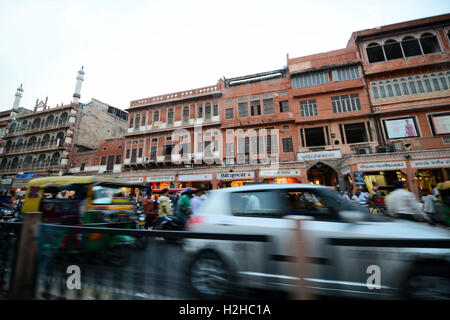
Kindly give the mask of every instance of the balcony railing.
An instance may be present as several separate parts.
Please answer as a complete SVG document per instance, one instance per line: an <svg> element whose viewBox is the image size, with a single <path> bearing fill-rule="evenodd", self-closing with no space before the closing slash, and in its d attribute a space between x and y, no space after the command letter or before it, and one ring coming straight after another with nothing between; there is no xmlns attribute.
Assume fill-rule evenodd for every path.
<svg viewBox="0 0 450 320"><path fill-rule="evenodd" d="M53 150L55 149L66 148L66 146L62 145L58 145L54 143L55 144L50 145L50 144L43 146L36 146L30 147L26 145L19 148L9 149L4 151L3 155L13 155L32 152L37 152Z"/></svg>
<svg viewBox="0 0 450 320"><path fill-rule="evenodd" d="M4 138L15 136L18 136L40 132L51 130L58 129L66 127L71 127L75 125L76 124L69 123L68 121L62 124L59 124L47 127L46 126L37 128L29 128L25 130L17 130L17 129L13 132L11 133L8 131L5 133Z"/></svg>
<svg viewBox="0 0 450 320"><path fill-rule="evenodd" d="M42 171L53 170L62 169L66 167L60 164L53 164L55 165L50 164L39 166L36 164L34 165L30 165L30 166L26 168L23 166L12 169L0 168L0 173L5 174L10 174L14 173L23 172L25 173L31 171Z"/></svg>

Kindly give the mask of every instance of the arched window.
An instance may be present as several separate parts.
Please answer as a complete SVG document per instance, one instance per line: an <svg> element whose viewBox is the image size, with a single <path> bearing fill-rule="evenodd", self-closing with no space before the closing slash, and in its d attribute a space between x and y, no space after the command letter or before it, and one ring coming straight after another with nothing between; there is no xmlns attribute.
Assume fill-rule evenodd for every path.
<svg viewBox="0 0 450 320"><path fill-rule="evenodd" d="M43 167L45 164L45 156L46 155L42 154L38 157L37 164L38 167Z"/></svg>
<svg viewBox="0 0 450 320"><path fill-rule="evenodd" d="M32 127L33 131L35 129L39 129L40 127L40 118L36 118L32 123L31 129Z"/></svg>
<svg viewBox="0 0 450 320"><path fill-rule="evenodd" d="M135 122L135 129L138 129L140 125L140 115L136 115Z"/></svg>
<svg viewBox="0 0 450 320"><path fill-rule="evenodd" d="M64 134L63 132L59 132L56 137L56 142L57 146L63 146L64 142Z"/></svg>
<svg viewBox="0 0 450 320"><path fill-rule="evenodd" d="M59 164L60 156L59 152L55 152L57 153L54 153L51 159L51 165L57 165Z"/></svg>
<svg viewBox="0 0 450 320"><path fill-rule="evenodd" d="M53 146L54 144L54 138L52 135L50 142L50 146Z"/></svg>
<svg viewBox="0 0 450 320"><path fill-rule="evenodd" d="M370 43L367 47L366 50L369 62L370 63L376 62L385 61L385 59L382 46L377 43L373 42L374 43Z"/></svg>
<svg viewBox="0 0 450 320"><path fill-rule="evenodd" d="M46 127L51 127L53 125L54 117L55 116L51 115L46 119L45 126Z"/></svg>
<svg viewBox="0 0 450 320"><path fill-rule="evenodd" d="M132 116L129 121L129 128L133 128L134 126L134 119Z"/></svg>
<svg viewBox="0 0 450 320"><path fill-rule="evenodd" d="M420 55L422 54L418 40L414 37L410 36L407 36L402 39L401 43L405 57L415 56Z"/></svg>
<svg viewBox="0 0 450 320"><path fill-rule="evenodd" d="M18 157L15 157L12 162L11 165L11 169L16 169L18 166L19 161Z"/></svg>
<svg viewBox="0 0 450 320"><path fill-rule="evenodd" d="M7 165L7 159L3 159L0 165L0 170L2 170L6 169Z"/></svg>
<svg viewBox="0 0 450 320"><path fill-rule="evenodd" d="M436 52L440 52L441 50L436 36L430 33L425 33L421 35L420 39L420 43L422 47L424 55L425 54L427 54Z"/></svg>
<svg viewBox="0 0 450 320"><path fill-rule="evenodd" d="M59 125L63 125L66 124L68 116L69 115L65 112L63 113L62 113L59 119Z"/></svg>
<svg viewBox="0 0 450 320"><path fill-rule="evenodd" d="M20 131L23 131L27 129L28 122L29 121L25 120L21 123Z"/></svg>
<svg viewBox="0 0 450 320"><path fill-rule="evenodd" d="M9 152L11 148L11 143L12 145L11 140L8 140L6 143L5 148L7 153L8 152Z"/></svg>
<svg viewBox="0 0 450 320"><path fill-rule="evenodd" d="M48 146L50 141L50 137L49 134L46 134L42 139L41 143L41 147L43 147Z"/></svg>
<svg viewBox="0 0 450 320"><path fill-rule="evenodd" d="M29 154L24 160L22 167L23 169L27 169L31 167L32 159L32 158Z"/></svg>
<svg viewBox="0 0 450 320"><path fill-rule="evenodd" d="M27 147L28 150L31 150L35 148L36 147L36 143L37 141L36 137L31 137L28 142Z"/></svg>
<svg viewBox="0 0 450 320"><path fill-rule="evenodd" d="M16 122L12 122L9 129L9 133L14 133L15 130L17 125Z"/></svg>
<svg viewBox="0 0 450 320"><path fill-rule="evenodd" d="M403 55L402 50L400 44L396 40L390 39L386 41L384 45L384 49L387 60L391 60L396 59L403 58Z"/></svg>
<svg viewBox="0 0 450 320"><path fill-rule="evenodd" d="M16 151L20 150L22 148L23 144L23 139L19 139L17 142L15 147Z"/></svg>

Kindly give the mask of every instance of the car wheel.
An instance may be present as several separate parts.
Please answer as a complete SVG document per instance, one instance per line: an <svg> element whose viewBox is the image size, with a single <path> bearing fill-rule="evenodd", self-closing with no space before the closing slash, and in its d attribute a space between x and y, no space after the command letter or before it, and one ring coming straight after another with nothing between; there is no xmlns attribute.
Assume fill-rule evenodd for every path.
<svg viewBox="0 0 450 320"><path fill-rule="evenodd" d="M233 280L232 272L229 267L218 254L210 251L206 251L198 255L193 261L189 269L189 274L188 276L189 284L195 295L204 299L222 299L230 296Z"/></svg>
<svg viewBox="0 0 450 320"><path fill-rule="evenodd" d="M446 300L450 299L450 272L447 265L442 267L430 266L422 266L412 271L406 279L403 291L403 298L407 299L422 300L442 300L442 299Z"/></svg>

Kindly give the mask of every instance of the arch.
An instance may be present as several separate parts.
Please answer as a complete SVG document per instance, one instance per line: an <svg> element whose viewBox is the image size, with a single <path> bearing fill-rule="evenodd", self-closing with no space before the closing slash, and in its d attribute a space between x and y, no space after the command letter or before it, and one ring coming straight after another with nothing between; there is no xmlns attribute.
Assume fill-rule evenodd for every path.
<svg viewBox="0 0 450 320"><path fill-rule="evenodd" d="M37 165L38 167L42 167L46 164L45 163L46 158L44 154L42 154L38 157L37 161Z"/></svg>
<svg viewBox="0 0 450 320"><path fill-rule="evenodd" d="M19 161L18 157L15 157L12 161L11 165L11 169L15 169L19 167L18 166Z"/></svg>
<svg viewBox="0 0 450 320"><path fill-rule="evenodd" d="M30 138L27 145L27 149L30 150L34 149L36 146L37 142L37 138L33 136L33 137Z"/></svg>
<svg viewBox="0 0 450 320"><path fill-rule="evenodd" d="M382 46L379 44L375 42L371 42L366 48L366 51L369 62L370 63L385 61L385 58Z"/></svg>
<svg viewBox="0 0 450 320"><path fill-rule="evenodd" d="M317 162L308 169L307 172L308 182L313 184L317 184L329 186L337 186L339 182L338 183L338 178L337 171L331 166L322 162Z"/></svg>
<svg viewBox="0 0 450 320"><path fill-rule="evenodd" d="M407 36L402 39L401 43L405 57L407 57L421 55L422 53L419 43L419 42L415 37L411 36Z"/></svg>
<svg viewBox="0 0 450 320"><path fill-rule="evenodd" d="M433 33L426 32L420 36L420 43L424 54L428 54L437 52L441 52L441 49L437 38L436 35L432 34Z"/></svg>
<svg viewBox="0 0 450 320"><path fill-rule="evenodd" d="M9 151L11 148L12 143L11 140L8 140L6 143L5 148L7 153L8 151L9 153Z"/></svg>
<svg viewBox="0 0 450 320"><path fill-rule="evenodd" d="M54 140L55 140L53 136L52 135L50 142L50 146L53 146L54 144Z"/></svg>
<svg viewBox="0 0 450 320"><path fill-rule="evenodd" d="M31 167L32 162L32 158L29 154L28 156L26 156L23 162L22 168L25 169L27 169Z"/></svg>
<svg viewBox="0 0 450 320"><path fill-rule="evenodd" d="M41 145L41 147L44 147L49 145L50 141L50 136L51 135L47 134L42 138Z"/></svg>
<svg viewBox="0 0 450 320"><path fill-rule="evenodd" d="M14 133L14 132L16 128L17 124L14 120L11 124L8 132L10 133Z"/></svg>
<svg viewBox="0 0 450 320"><path fill-rule="evenodd" d="M45 127L51 127L53 125L54 117L53 115L49 115L46 120L45 125Z"/></svg>
<svg viewBox="0 0 450 320"><path fill-rule="evenodd" d="M8 162L6 158L5 158L1 161L0 166L0 170L2 170L6 169L7 165Z"/></svg>
<svg viewBox="0 0 450 320"><path fill-rule="evenodd" d="M35 118L32 123L31 129L39 129L40 127L41 122L40 118Z"/></svg>
<svg viewBox="0 0 450 320"><path fill-rule="evenodd" d="M28 122L27 120L23 120L20 127L20 131L23 131L27 129Z"/></svg>
<svg viewBox="0 0 450 320"><path fill-rule="evenodd" d="M63 112L65 113L62 113L59 119L59 125L63 125L66 124L68 117L68 116L67 112Z"/></svg>
<svg viewBox="0 0 450 320"><path fill-rule="evenodd" d="M15 150L17 151L21 149L23 145L23 140L21 137L17 142L15 146Z"/></svg>
<svg viewBox="0 0 450 320"><path fill-rule="evenodd" d="M57 146L63 146L64 142L64 133L62 132L60 132L56 135L55 144L57 144Z"/></svg>
<svg viewBox="0 0 450 320"><path fill-rule="evenodd" d="M60 154L61 153L57 152L53 154L51 159L51 163L50 163L52 166L60 164L59 163L60 158Z"/></svg>
<svg viewBox="0 0 450 320"><path fill-rule="evenodd" d="M391 60L396 59L403 58L402 48L401 47L400 43L393 39L388 39L384 44L383 46L387 60Z"/></svg>

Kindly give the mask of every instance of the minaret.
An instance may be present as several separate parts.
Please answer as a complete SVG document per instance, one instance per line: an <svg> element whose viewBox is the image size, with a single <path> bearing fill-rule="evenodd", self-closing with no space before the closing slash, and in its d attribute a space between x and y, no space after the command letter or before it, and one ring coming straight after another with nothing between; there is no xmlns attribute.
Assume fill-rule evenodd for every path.
<svg viewBox="0 0 450 320"><path fill-rule="evenodd" d="M21 97L22 99L22 92L24 91L21 84L19 88L18 87L15 96L15 98L13 106L13 109L17 110L19 108Z"/></svg>
<svg viewBox="0 0 450 320"><path fill-rule="evenodd" d="M83 65L79 71L78 70L78 75L76 79L77 80L76 85L75 91L73 95L73 103L77 104L79 103L81 87L82 83L84 80L84 74Z"/></svg>

